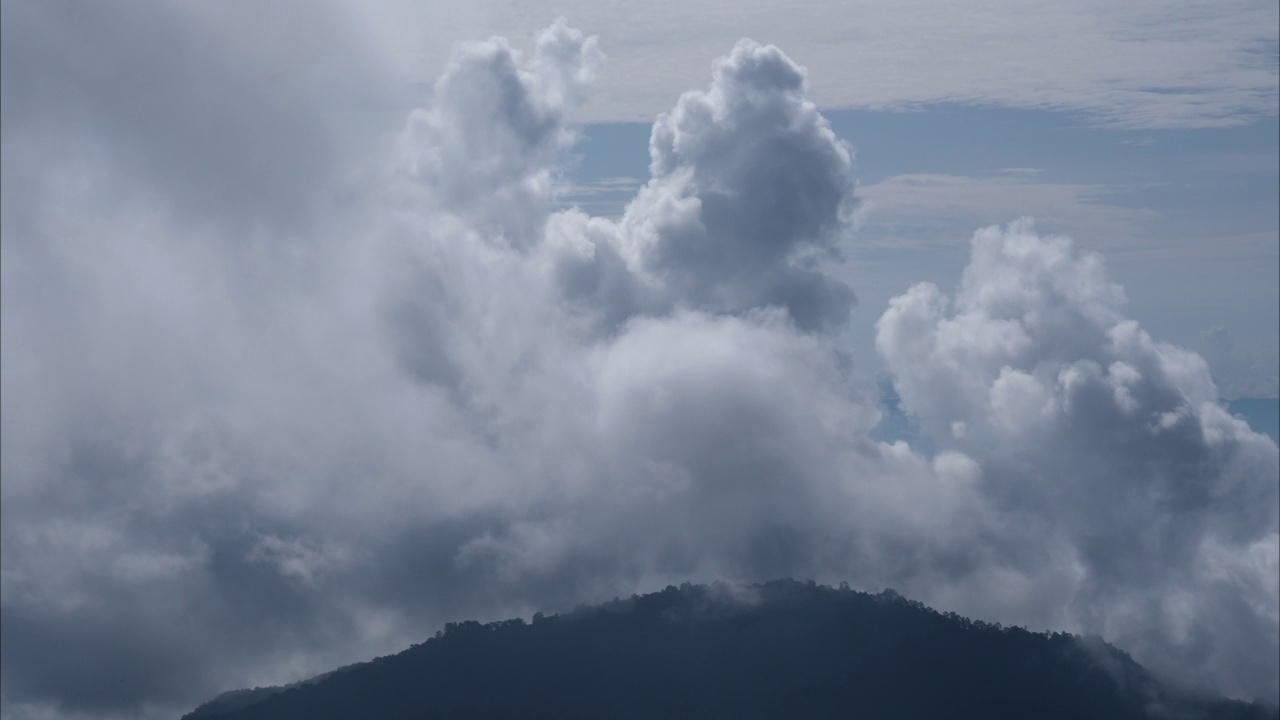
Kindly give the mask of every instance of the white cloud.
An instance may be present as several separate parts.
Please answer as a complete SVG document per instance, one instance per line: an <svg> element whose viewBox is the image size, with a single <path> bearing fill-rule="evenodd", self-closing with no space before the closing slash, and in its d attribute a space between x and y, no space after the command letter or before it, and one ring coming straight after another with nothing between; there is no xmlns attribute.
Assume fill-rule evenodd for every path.
<svg viewBox="0 0 1280 720"><path fill-rule="evenodd" d="M969 454L984 465L983 494L996 504L1039 518L1036 545L1059 540L1073 549L1083 575L1075 589L1060 600L1081 625L1102 632L1162 671L1186 674L1188 668L1233 693L1277 693L1275 650L1280 632L1265 590L1280 582L1272 565L1254 560L1275 552L1280 461L1275 444L1221 409L1206 363L1192 352L1153 340L1137 323L1122 316L1123 291L1106 277L1100 257L1075 250L1066 237L1037 237L1028 221L988 228L974 235L971 261L954 300L929 285L918 285L894 300L878 324L877 347L886 360L905 408L930 427L941 446Z"/></svg>
<svg viewBox="0 0 1280 720"><path fill-rule="evenodd" d="M823 259L835 255L852 219L854 181L850 149L833 132L812 103L805 99L806 73L775 49L743 40L716 67L709 91L685 93L672 111L657 118L650 143L651 177L616 223L573 215L552 218L552 242L571 246L556 262L568 296L612 325L638 312L663 312L674 306L736 312L773 305L785 306L793 320L806 329L842 324L853 304L853 292L817 269Z"/></svg>
<svg viewBox="0 0 1280 720"><path fill-rule="evenodd" d="M356 79L329 95L311 69L270 82L229 58L239 49L305 61L317 50L308 39L275 48L234 7L214 19L168 6L159 16L188 43L135 34L128 19L152 8L134 4L98 37L69 21L60 5L4 5L5 102L38 85L41 99L4 124L0 394L5 423L0 443L0 585L5 711L160 717L229 687L279 682L398 648L449 620L549 609L689 578L761 579L788 574L883 587L1002 622L1092 627L1130 607L1193 608L1216 629L1247 627L1203 587L1243 589L1247 607L1266 607L1267 536L1277 524L1258 501L1237 518L1206 508L1181 536L1170 517L1122 497L1099 522L1120 561L1173 558L1175 568L1219 567L1219 575L1101 572L1084 507L1100 482L1066 487L1069 513L1058 519L1013 489L1025 468L988 446L1001 432L1046 433L1067 418L1096 412L1117 434L1076 428L1067 440L1100 443L1098 479L1149 468L1114 446L1121 437L1150 453L1151 489L1196 506L1204 491L1228 506L1265 498L1277 451L1210 405L1213 390L1197 357L1156 343L1117 315L1120 292L1061 242L989 240L971 268L975 312L938 331L948 301L924 288L899 301L883 323L904 395L944 426L968 430L935 458L867 439L879 413L848 387L848 355L838 346L853 294L828 268L848 244L854 201L851 157L806 96L806 73L776 48L743 41L720 61L708 89L685 94L654 124L651 177L617 221L555 211L555 164L572 139L570 121L601 61L594 40L556 23L523 55L498 39L457 49L422 107L396 131L377 113L351 120L345 132L299 130L394 76L377 57L337 42L334 23L298 27L304 38L332 41ZM81 90L97 68L130 64L161 64L156 84ZM1163 629L1139 622L1111 629L1134 648L1160 648ZM91 46L96 61L58 65L55 37ZM1224 668L1267 643L1225 648L1207 667ZM1269 692L1268 680L1241 675L1239 690ZM1184 457L1206 460L1205 470L1178 471ZM1154 522L1150 539L1122 531ZM14 46L15 18L30 38Z"/></svg>
<svg viewBox="0 0 1280 720"><path fill-rule="evenodd" d="M7 196L3 239L3 407L6 423L3 438L3 663L6 713L48 706L61 713L164 714L230 686L278 682L393 649L449 619L551 608L686 577L763 578L791 574L840 578L864 568L867 584L899 576L894 563L854 542L886 533L907 546L907 528L973 524L952 516L975 470L957 458L934 467L902 446L887 448L864 438L878 414L847 389L841 356L823 330L842 322L853 297L822 270L845 236L854 186L849 154L804 95L804 72L776 49L743 42L722 63L708 91L688 94L656 126L653 177L616 223L572 211L552 214L554 163L573 136L565 121L601 61L593 40L558 23L524 56L498 41L463 46L395 141L363 144L384 150L385 169L351 157L317 178L296 165L306 203L264 192L227 205L209 197L211 189L243 178L240 163L271 162L270 143L232 163L135 165L157 150L109 122L87 138L84 153L58 151L56 139L130 102L107 94L61 124L5 123L5 175L25 192ZM150 118L174 143L200 143L188 115ZM58 74L45 89L55 107L76 94L77 84ZM251 118L256 95L211 109ZM956 478L948 493L925 493L936 478ZM158 63L172 50L139 47ZM218 84L238 89L234 67ZM935 499L905 507L911 494Z"/></svg>

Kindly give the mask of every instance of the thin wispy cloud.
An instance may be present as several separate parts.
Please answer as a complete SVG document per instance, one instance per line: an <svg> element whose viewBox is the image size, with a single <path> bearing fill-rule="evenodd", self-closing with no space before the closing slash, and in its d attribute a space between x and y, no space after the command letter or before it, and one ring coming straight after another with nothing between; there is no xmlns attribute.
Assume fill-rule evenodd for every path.
<svg viewBox="0 0 1280 720"><path fill-rule="evenodd" d="M1111 248L1143 244L1150 233L1145 226L1161 216L1150 209L1124 206L1122 199L1142 186L1112 186L1054 182L1038 179L1039 171L1008 168L995 176L980 177L927 174L897 175L859 189L864 202L861 229L867 245L890 247L924 247L941 242L967 242L967 236L955 237L955 227L976 227L1023 214L1034 216L1042 225L1088 239L1092 246Z"/></svg>
<svg viewBox="0 0 1280 720"><path fill-rule="evenodd" d="M556 183L553 193L558 209L580 208L589 215L617 220L623 215L626 206L644 183L643 179L632 177L608 177L584 183Z"/></svg>
<svg viewBox="0 0 1280 720"><path fill-rule="evenodd" d="M1241 0L1208 3L1198 0L1111 3L1088 0L1030 4L1009 0L957 3L860 1L856 2L740 3L663 1L638 5L587 2L523 3L516 7L481 1L454 8L387 0L377 3L406 63L428 77L444 64L448 41L491 34L522 38L548 14L566 14L588 30L610 39L610 68L601 88L583 110L583 120L647 120L670 106L679 93L698 84L713 58L743 35L782 46L813 72L812 98L823 107L902 108L942 101L1076 111L1100 125L1138 129L1230 126L1276 115L1280 13L1273 4Z"/></svg>

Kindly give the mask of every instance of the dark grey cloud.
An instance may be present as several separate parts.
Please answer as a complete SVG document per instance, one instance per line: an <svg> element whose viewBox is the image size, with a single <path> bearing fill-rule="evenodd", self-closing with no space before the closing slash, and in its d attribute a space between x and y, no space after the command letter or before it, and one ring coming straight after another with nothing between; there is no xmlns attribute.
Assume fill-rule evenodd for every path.
<svg viewBox="0 0 1280 720"><path fill-rule="evenodd" d="M414 643L446 621L558 608L687 579L763 580L785 574L884 587L986 619L1107 632L1149 656L1174 647L1171 671L1218 673L1274 646L1275 518L1261 501L1273 496L1277 450L1211 407L1213 388L1196 356L1156 343L1117 316L1118 291L1053 241L1020 239L1021 275L990 251L975 253L975 293L992 295L963 340L935 353L946 301L915 289L881 321L881 340L906 404L940 432L936 457L867 438L880 413L850 389L839 334L854 296L824 269L848 239L855 186L850 154L805 96L805 73L778 50L743 41L716 65L709 89L686 94L653 128L653 176L617 222L552 208L557 158L573 143L572 115L604 60L593 39L557 22L523 55L500 39L459 47L425 104L389 131L379 114L328 124L351 106L397 102L393 84L336 7L293 24L287 5L222 5L216 10L125 4L86 38L74 4L6 4L0 379L1 691L5 717L168 717L225 688L286 681ZM1038 391L1059 400L1044 437L1070 417L1097 423L1026 457L980 440L1037 431ZM1039 469L1075 454L1095 479L1150 471L1151 507L1099 480L1055 484ZM149 82L77 89L94 71L146 60ZM1184 623L1186 639L1142 618L1153 602ZM1164 430L1151 440L1123 409L1135 403ZM1265 680L1243 674L1236 692L1269 692ZM1253 643L1212 642L1210 633L1252 636Z"/></svg>

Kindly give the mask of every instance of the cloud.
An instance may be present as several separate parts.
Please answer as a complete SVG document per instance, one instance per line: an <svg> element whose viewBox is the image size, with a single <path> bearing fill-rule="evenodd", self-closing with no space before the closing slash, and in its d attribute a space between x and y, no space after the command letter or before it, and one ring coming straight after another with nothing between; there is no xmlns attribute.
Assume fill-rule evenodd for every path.
<svg viewBox="0 0 1280 720"><path fill-rule="evenodd" d="M1215 372L1215 379L1224 398L1265 397L1280 397L1280 377L1276 367L1266 362L1261 353L1251 348L1242 352L1232 331L1223 325L1213 325L1201 335L1201 345L1205 348L1204 355ZM1226 382L1218 379L1219 373L1231 379Z"/></svg>
<svg viewBox="0 0 1280 720"><path fill-rule="evenodd" d="M859 189L864 202L860 227L861 248L883 246L890 248L934 244L939 235L950 237L956 227L973 228L1020 215L1034 216L1041 224L1109 247L1145 246L1141 239L1150 236L1146 226L1159 217L1158 213L1117 203L1126 191L1139 190L1139 186L1129 187L1046 182L1036 177L1039 170L1011 167L992 177L974 177L934 174L897 175Z"/></svg>
<svg viewBox="0 0 1280 720"><path fill-rule="evenodd" d="M131 0L111 6L57 0L47 3L13 2L4 7L3 98L9 137L21 132L23 147L6 147L6 165L95 157L132 181L150 187L205 223L236 222L238 231L266 223L279 228L307 213L327 181L351 172L369 137L364 127L399 109L391 61L356 30L348 9L335 2L300 3L281 0L265 8L241 0L200 8L181 8L152 0Z"/></svg>
<svg viewBox="0 0 1280 720"><path fill-rule="evenodd" d="M622 216L628 203L644 183L641 179L630 177L609 177L598 180L579 184L565 182L556 184L554 193L559 209L563 210L576 207L591 216L608 218L616 221Z"/></svg>
<svg viewBox="0 0 1280 720"><path fill-rule="evenodd" d="M805 72L776 49L742 40L716 67L709 91L685 93L672 111L657 118L650 141L651 177L616 223L571 213L553 218L549 231L564 248L558 263L567 295L615 323L638 312L662 312L676 305L722 312L740 312L781 305L802 328L834 327L845 320L854 302L852 290L816 269L821 259L835 256L852 219L854 184L851 153L805 96Z"/></svg>
<svg viewBox="0 0 1280 720"><path fill-rule="evenodd" d="M974 237L970 262L954 300L925 283L894 299L878 324L877 347L885 358L905 408L925 423L944 448L968 454L984 466L983 495L998 506L1016 507L1036 524L1037 544L1062 542L1082 573L1065 602L1082 625L1098 630L1166 673L1194 665L1203 677L1232 693L1276 695L1277 597L1277 477L1280 473L1276 445L1222 409L1205 361L1190 351L1156 341L1123 314L1124 291L1108 279L1099 256L1077 251L1065 237L1039 237L1028 221L981 230Z"/></svg>
<svg viewBox="0 0 1280 720"><path fill-rule="evenodd" d="M434 87L432 106L412 112L403 142L411 174L419 181L422 199L456 215L476 229L517 245L532 243L540 229L524 221L540 218L551 181L552 160L574 139L563 116L580 102L605 60L594 41L560 22L539 38L531 60L521 67L511 48L501 38L462 47Z"/></svg>
<svg viewBox="0 0 1280 720"><path fill-rule="evenodd" d="M367 58L335 18L276 48L241 6L218 13L165 7L160 16L183 43L136 33L128 18L154 8L131 4L95 38L62 5L4 5L5 93L40 87L49 101L18 95L24 109L3 127L5 202L0 235L0 411L1 702L6 716L169 717L226 688L286 681L406 646L447 621L529 613L690 579L762 580L786 574L883 587L988 619L1064 628L1100 627L1145 652L1171 647L1179 671L1236 667L1245 653L1274 648L1265 617L1276 520L1264 510L1277 452L1212 405L1212 386L1196 356L1156 343L1118 316L1119 291L1057 241L1027 240L1014 273L997 252L976 258L991 311L1025 307L1033 329L978 314L945 359L932 352L946 303L935 291L913 290L883 321L903 399L951 441L933 457L867 438L880 413L850 387L842 333L853 291L829 273L848 243L856 200L852 157L808 99L807 73L775 47L742 41L717 65L708 89L687 93L653 125L651 177L615 221L555 207L557 165L574 139L572 123L604 61L594 39L557 22L524 53L499 38L456 48L424 104L393 125L377 112L332 131L324 117L396 78L373 54L330 92L311 66L270 82L230 59L246 47L274 58ZM1073 428L1064 442L1101 442L1093 484L1018 484L1031 464L982 439L1051 431L1062 417L1096 417L1116 434ZM122 57L170 65L147 87L75 88ZM1122 494L1092 525L1088 493L1116 493L1100 479L1149 469L1154 510ZM103 61L60 66L64 45L9 41L20 30L86 42ZM1142 615L1151 606L1190 620L1187 640ZM1045 355L1052 377L1005 357ZM1211 643L1209 630L1251 633L1241 644ZM1269 692L1266 679L1242 674L1239 692ZM1069 505L1061 519L1042 509L1057 491ZM128 118L141 97L154 106L140 126ZM1135 538L1124 512L1155 529ZM1147 461L1125 453L1120 437L1149 452Z"/></svg>
<svg viewBox="0 0 1280 720"><path fill-rule="evenodd" d="M879 468L881 450L858 439L877 415L843 386L840 353L817 330L847 314L852 295L820 270L842 235L853 188L851 158L804 95L804 72L774 48L743 44L726 60L709 91L688 95L663 123L662 168L616 224L574 211L552 214L555 163L574 137L567 120L603 60L593 40L559 23L525 56L498 39L459 47L424 108L412 112L392 143L375 119L357 126L376 160L340 155L318 173L304 152L256 138L282 132L272 113L304 120L325 98L294 107L311 77L282 75L284 107L242 88L241 68L218 63L235 33L183 49L207 86L233 88L195 124L186 75L144 91L162 99L152 133L200 154L203 125L238 124L250 135L225 137L231 157L167 161L128 121L108 122L138 98L128 87L92 96L58 123L37 122L43 106L24 102L22 120L4 128L6 191L3 233L3 660L5 714L167 715L229 687L287 680L399 647L448 620L562 606L694 572L755 577L821 570L822 558L849 552L847 534L811 522L840 489L817 450ZM6 7L6 50L29 64L53 59L7 42L11 18L63 27L62 8ZM127 51L161 64L177 51L125 35L96 39L112 62ZM255 162L269 165L302 201L265 186L226 203L218 188L250 181ZM932 466L908 454L895 462L924 483ZM60 109L76 93L70 80L49 89ZM166 18L179 28L211 22L173 10ZM738 238L739 211L766 225ZM602 335L591 293L614 322Z"/></svg>
<svg viewBox="0 0 1280 720"><path fill-rule="evenodd" d="M1031 6L1010 0L989 0L959 4L865 0L835 6L817 1L743 6L716 0L663 0L627 7L591 2L524 3L516 8L490 2L469 3L465 8L444 8L403 0L387 0L374 4L386 27L378 34L427 79L445 65L448 44L458 37L523 36L551 14L565 14L590 31L610 39L611 66L600 90L582 111L589 121L647 121L667 108L681 91L701 83L707 65L742 35L784 47L814 73L813 98L820 107L909 108L931 103L956 103L1076 111L1098 125L1139 129L1217 127L1244 124L1277 115L1276 29L1280 15L1274 6L1243 0L1206 5L1199 0L1144 1L1120 4L1075 0Z"/></svg>

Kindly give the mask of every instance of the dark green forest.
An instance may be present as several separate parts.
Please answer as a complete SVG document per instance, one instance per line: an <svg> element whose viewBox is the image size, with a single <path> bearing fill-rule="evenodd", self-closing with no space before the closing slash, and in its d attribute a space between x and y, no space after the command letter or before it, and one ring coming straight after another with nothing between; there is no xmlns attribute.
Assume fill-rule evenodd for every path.
<svg viewBox="0 0 1280 720"><path fill-rule="evenodd" d="M785 718L980 719L1278 718L1277 709L1220 699L1197 697L1162 684L1126 654L1099 639L1002 627L932 610L889 590L874 594L787 580L746 587L684 585L558 615L485 624L470 622L450 624L434 637L401 653L350 666L286 688L260 688L224 694L185 716L184 720L376 720L442 718L665 718Z"/></svg>

